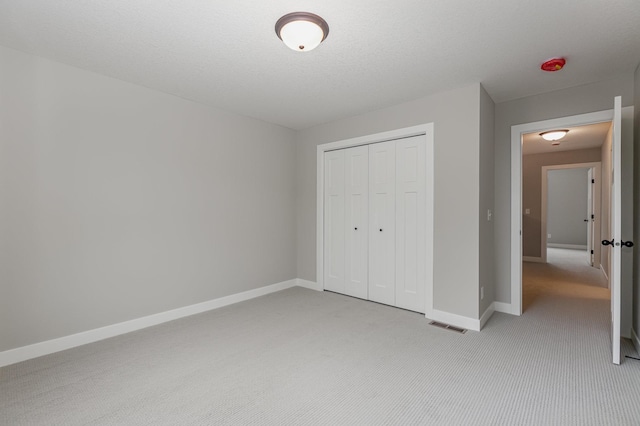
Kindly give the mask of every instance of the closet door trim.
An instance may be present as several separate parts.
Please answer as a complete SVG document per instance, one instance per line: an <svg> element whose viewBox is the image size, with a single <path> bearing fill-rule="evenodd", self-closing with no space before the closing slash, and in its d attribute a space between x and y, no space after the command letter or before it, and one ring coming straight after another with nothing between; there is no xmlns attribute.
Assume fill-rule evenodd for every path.
<svg viewBox="0 0 640 426"><path fill-rule="evenodd" d="M325 166L324 162L325 152L346 148L365 145L416 136L424 135L426 139L425 160L426 172L425 176L426 184L426 269L427 273L425 287L425 316L430 318L433 311L433 247L434 207L434 123L426 123L426 124L365 136L317 145L317 191L316 195L317 203L316 236L316 279L317 287L323 289L324 283L324 188L325 178L324 174Z"/></svg>

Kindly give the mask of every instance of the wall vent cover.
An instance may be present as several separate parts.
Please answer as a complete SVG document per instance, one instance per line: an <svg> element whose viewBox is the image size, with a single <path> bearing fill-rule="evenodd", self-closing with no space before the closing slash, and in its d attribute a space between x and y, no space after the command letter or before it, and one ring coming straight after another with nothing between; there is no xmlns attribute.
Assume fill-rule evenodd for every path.
<svg viewBox="0 0 640 426"><path fill-rule="evenodd" d="M435 321L431 321L429 324L433 326L448 330L449 330L462 334L466 333L467 330L462 328L457 327L443 323Z"/></svg>

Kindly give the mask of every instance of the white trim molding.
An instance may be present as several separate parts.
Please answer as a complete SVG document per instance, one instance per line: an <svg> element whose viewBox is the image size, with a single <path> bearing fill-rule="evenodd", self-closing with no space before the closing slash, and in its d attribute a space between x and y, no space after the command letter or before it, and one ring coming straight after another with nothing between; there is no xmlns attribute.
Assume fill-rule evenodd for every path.
<svg viewBox="0 0 640 426"><path fill-rule="evenodd" d="M479 327L481 331L482 329L490 318L491 318L495 311L495 302L494 302L489 305L489 306L485 311L481 317Z"/></svg>
<svg viewBox="0 0 640 426"><path fill-rule="evenodd" d="M547 238L548 232L548 172L552 170L581 169L593 169L594 173L593 179L598 183L593 192L593 204L597 208L592 212L595 217L593 241L591 242L600 241L600 218L601 190L600 186L601 180L601 162L589 162L585 163L571 163L555 165L541 166L541 221L540 225L541 249L541 257L546 264L547 258L547 248L561 248L587 250L587 245L578 245L555 243L549 243ZM593 247L595 257L599 259L600 251L599 244Z"/></svg>
<svg viewBox="0 0 640 426"><path fill-rule="evenodd" d="M600 270L601 270L604 277L607 282L608 284L609 282L609 278L607 273L604 268L602 264L600 264ZM606 286L609 288L609 285Z"/></svg>
<svg viewBox="0 0 640 426"><path fill-rule="evenodd" d="M511 126L511 249L511 304L515 315L522 315L522 138L523 134L543 131L553 128L558 128L578 126L610 121L613 120L613 109L602 111L517 125Z"/></svg>
<svg viewBox="0 0 640 426"><path fill-rule="evenodd" d="M323 291L323 290L322 286L318 285L318 283L298 278L297 280L296 278L296 284L297 286L317 291Z"/></svg>
<svg viewBox="0 0 640 426"><path fill-rule="evenodd" d="M540 257L522 256L522 261L526 262L539 263L545 263L547 262Z"/></svg>
<svg viewBox="0 0 640 426"><path fill-rule="evenodd" d="M192 305L171 310L131 320L54 339L0 352L0 367L6 366L30 359L69 349L102 340L142 329L185 317L216 309L290 288L299 284L297 279L290 280L243 292Z"/></svg>
<svg viewBox="0 0 640 426"><path fill-rule="evenodd" d="M507 303L495 301L494 300L493 305L495 312L507 313L508 314L515 315L519 315L518 314L510 303Z"/></svg>
<svg viewBox="0 0 640 426"><path fill-rule="evenodd" d="M632 339L631 339L633 343L637 353L640 354L640 339L637 334L635 329L632 328L631 331Z"/></svg>
<svg viewBox="0 0 640 426"><path fill-rule="evenodd" d="M433 309L427 317L429 319L466 329L474 331L480 331L481 325L481 320L450 313Z"/></svg>
<svg viewBox="0 0 640 426"><path fill-rule="evenodd" d="M548 243L547 246L549 248L559 248L563 249L580 250L586 251L587 249L587 245L566 244L560 243Z"/></svg>

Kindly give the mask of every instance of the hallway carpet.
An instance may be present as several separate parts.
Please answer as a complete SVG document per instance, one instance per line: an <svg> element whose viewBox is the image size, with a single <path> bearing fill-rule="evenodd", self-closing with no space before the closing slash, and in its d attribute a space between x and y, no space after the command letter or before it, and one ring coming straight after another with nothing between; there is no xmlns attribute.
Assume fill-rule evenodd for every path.
<svg viewBox="0 0 640 426"><path fill-rule="evenodd" d="M294 288L220 309L0 369L0 425L238 425L243 424L302 425L640 425L640 361L628 360L618 367L610 363L608 289L571 282L542 282L533 276L526 281L525 294L531 294L526 312L520 318L496 312L482 332L460 334L430 326L422 315L340 295ZM623 353L635 354L627 341Z"/></svg>

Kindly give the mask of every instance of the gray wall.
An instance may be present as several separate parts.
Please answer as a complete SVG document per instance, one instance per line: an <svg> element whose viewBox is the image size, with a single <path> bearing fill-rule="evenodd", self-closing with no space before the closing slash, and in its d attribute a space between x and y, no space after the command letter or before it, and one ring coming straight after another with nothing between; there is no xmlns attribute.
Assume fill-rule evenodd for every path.
<svg viewBox="0 0 640 426"><path fill-rule="evenodd" d="M480 300L479 312L481 316L494 300L495 294L494 281L494 271L495 267L493 214L494 206L494 184L493 180L494 166L494 140L495 104L485 90L481 86L480 99L480 177L479 182L480 186L479 209L479 272L480 286L484 288L484 298ZM488 209L493 213L489 222L487 214Z"/></svg>
<svg viewBox="0 0 640 426"><path fill-rule="evenodd" d="M0 47L0 232L0 351L100 327L296 278L295 219L294 131L216 110L189 101Z"/></svg>
<svg viewBox="0 0 640 426"><path fill-rule="evenodd" d="M522 162L522 202L523 218L522 222L523 238L523 256L536 257L541 257L541 247L544 237L541 230L542 208L542 166L596 162L600 161L601 156L599 147L585 150L564 151L549 153L524 155ZM525 214L526 209L530 209L530 214Z"/></svg>
<svg viewBox="0 0 640 426"><path fill-rule="evenodd" d="M640 335L640 64L634 74L634 135L634 152L635 164L634 171L634 241L636 245L634 249L633 272L634 270L633 301L633 318L632 323L637 337Z"/></svg>
<svg viewBox="0 0 640 426"><path fill-rule="evenodd" d="M587 227L588 223L583 221L587 219L588 207L588 167L587 168L548 170L547 215L547 233L552 235L547 240L547 244L563 244L583 246L587 247Z"/></svg>
<svg viewBox="0 0 640 426"><path fill-rule="evenodd" d="M479 318L479 252L479 163L480 101L481 85L474 85L442 93L362 115L318 126L298 132L296 152L298 277L316 282L316 146L321 144L430 122L434 122L435 144L435 220L434 275L434 309L473 318Z"/></svg>
<svg viewBox="0 0 640 426"><path fill-rule="evenodd" d="M623 106L633 105L633 75L625 75L616 79L604 81L496 104L495 140L495 221L496 293L496 301L511 303L510 258L510 235L511 229L510 216L511 180L510 176L511 154L511 126L555 118L605 110L613 109L613 98L617 95L622 95Z"/></svg>

